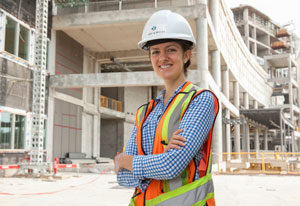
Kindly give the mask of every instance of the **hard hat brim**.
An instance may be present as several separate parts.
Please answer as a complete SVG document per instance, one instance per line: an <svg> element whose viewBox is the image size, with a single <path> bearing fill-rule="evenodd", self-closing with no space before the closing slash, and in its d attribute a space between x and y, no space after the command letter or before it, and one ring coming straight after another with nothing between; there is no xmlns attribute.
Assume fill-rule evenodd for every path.
<svg viewBox="0 0 300 206"><path fill-rule="evenodd" d="M194 38L189 35L181 34L170 34L166 35L162 35L158 37L157 36L154 38L146 38L138 42L138 47L143 50L147 50L150 49L144 46L147 44L147 42L156 40L165 39L183 40L190 42L191 42L191 46L192 50L195 46L196 42L195 43Z"/></svg>

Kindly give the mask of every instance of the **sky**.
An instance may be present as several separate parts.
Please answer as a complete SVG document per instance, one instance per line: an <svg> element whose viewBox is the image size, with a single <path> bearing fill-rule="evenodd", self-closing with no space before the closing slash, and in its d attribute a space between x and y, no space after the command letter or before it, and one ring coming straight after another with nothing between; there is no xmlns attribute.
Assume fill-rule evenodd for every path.
<svg viewBox="0 0 300 206"><path fill-rule="evenodd" d="M295 31L299 37L300 35L300 1L296 0L225 0L225 1L230 8L239 6L241 4L246 4L252 6L260 11L265 14L277 23L278 23L282 25L289 23L293 20Z"/></svg>

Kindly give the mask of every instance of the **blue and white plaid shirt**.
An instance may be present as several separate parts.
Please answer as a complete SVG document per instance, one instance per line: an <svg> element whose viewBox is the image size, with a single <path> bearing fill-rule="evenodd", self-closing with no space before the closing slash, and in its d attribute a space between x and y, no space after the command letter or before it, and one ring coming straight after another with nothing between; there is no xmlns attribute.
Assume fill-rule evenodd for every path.
<svg viewBox="0 0 300 206"><path fill-rule="evenodd" d="M156 98L157 104L153 111L149 115L143 125L143 132L142 144L146 155L138 155L136 140L136 123L134 126L132 133L125 150L126 154L134 156L133 163L133 173L125 169L121 170L117 175L117 181L122 186L131 187L135 187L139 186L142 191L145 191L152 179L164 180L176 178L187 166L191 160L195 157L196 167L197 168L202 157L202 147L213 124L214 118L214 96L209 92L204 92L194 98L187 110L180 123L179 129L185 129L180 135L186 138L186 145L179 150L175 149L170 149L165 153L152 155L152 152L156 128L161 117L172 99L180 90L184 84L181 84L175 91L173 95L169 100L167 104L163 108L163 98L165 91L164 89ZM199 179L199 173L197 170L195 179Z"/></svg>

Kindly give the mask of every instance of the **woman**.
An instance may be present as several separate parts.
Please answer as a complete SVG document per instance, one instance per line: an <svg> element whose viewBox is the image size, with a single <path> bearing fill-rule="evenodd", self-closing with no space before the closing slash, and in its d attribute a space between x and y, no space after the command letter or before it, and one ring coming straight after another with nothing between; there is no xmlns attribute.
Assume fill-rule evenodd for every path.
<svg viewBox="0 0 300 206"><path fill-rule="evenodd" d="M155 13L148 20L144 28L142 39L137 45L142 49L148 51L154 71L164 81L165 89L153 100L139 108L137 112L135 125L124 153L117 154L115 158L115 170L117 174L118 183L123 186L137 188L129 205L215 205L213 187L210 170L210 149L213 125L218 109L218 102L215 96L209 90L201 90L186 80L187 69L191 62L192 50L196 43L190 26L184 17L168 10L163 10Z"/></svg>

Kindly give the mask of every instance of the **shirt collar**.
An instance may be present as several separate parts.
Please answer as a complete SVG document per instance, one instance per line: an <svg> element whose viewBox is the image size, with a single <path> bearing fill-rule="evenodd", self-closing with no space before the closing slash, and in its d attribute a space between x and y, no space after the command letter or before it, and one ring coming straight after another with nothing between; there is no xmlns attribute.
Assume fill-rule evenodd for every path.
<svg viewBox="0 0 300 206"><path fill-rule="evenodd" d="M165 89L161 91L156 98L157 103L159 101L163 101L163 98L165 93ZM183 83L174 91L172 98L178 93L179 93L182 88L187 82L187 81Z"/></svg>

